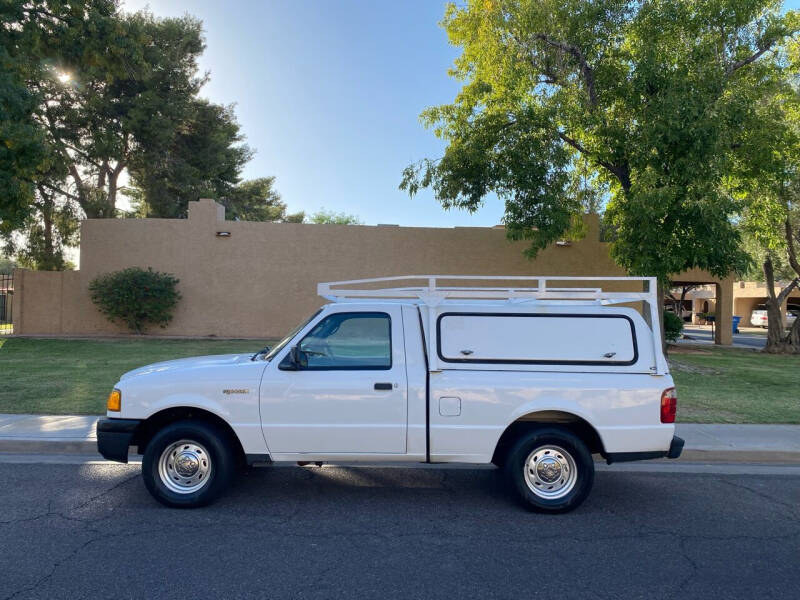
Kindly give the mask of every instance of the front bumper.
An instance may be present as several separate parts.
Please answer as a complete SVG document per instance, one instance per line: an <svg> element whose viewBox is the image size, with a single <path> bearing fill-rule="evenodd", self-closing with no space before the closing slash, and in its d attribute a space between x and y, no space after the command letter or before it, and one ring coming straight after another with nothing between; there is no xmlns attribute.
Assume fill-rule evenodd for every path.
<svg viewBox="0 0 800 600"><path fill-rule="evenodd" d="M669 449L666 451L644 452L618 453L610 453L606 455L606 460L608 464L641 460L664 458L675 459L680 457L685 443L683 439L677 436L673 436Z"/></svg>
<svg viewBox="0 0 800 600"><path fill-rule="evenodd" d="M97 424L97 440L98 452L105 458L109 460L126 463L128 462L128 450L135 432L141 421L136 419L101 418Z"/></svg>

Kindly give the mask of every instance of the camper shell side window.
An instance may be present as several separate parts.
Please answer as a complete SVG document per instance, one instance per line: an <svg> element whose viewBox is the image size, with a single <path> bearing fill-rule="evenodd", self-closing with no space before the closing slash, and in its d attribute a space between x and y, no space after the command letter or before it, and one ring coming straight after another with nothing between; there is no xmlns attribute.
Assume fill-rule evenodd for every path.
<svg viewBox="0 0 800 600"><path fill-rule="evenodd" d="M627 366L637 363L639 357L634 321L625 314L569 313L499 313L477 312L445 312L437 317L437 350L440 361L450 363Z"/></svg>

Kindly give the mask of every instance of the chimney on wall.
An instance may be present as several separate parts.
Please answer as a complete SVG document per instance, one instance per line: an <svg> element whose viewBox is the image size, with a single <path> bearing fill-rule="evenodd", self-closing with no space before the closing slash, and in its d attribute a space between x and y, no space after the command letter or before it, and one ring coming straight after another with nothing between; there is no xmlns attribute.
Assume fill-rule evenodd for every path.
<svg viewBox="0 0 800 600"><path fill-rule="evenodd" d="M189 220L201 220L214 222L219 221L225 221L225 207L217 203L212 199L200 199L197 201L190 201L188 204L188 216Z"/></svg>

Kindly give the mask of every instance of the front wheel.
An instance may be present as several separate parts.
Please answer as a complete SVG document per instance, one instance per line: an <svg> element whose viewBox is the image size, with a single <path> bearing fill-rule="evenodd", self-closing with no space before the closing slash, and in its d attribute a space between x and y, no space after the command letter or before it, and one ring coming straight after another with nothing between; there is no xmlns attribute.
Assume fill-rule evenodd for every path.
<svg viewBox="0 0 800 600"><path fill-rule="evenodd" d="M235 459L225 433L208 423L192 421L182 421L170 425L158 432L148 444L143 457L142 472L145 485L154 498L166 506L184 508L204 506L216 500L230 484L235 468Z"/></svg>
<svg viewBox="0 0 800 600"><path fill-rule="evenodd" d="M560 427L553 426L535 429L521 436L512 447L505 465L505 473L510 485L526 508L537 512L558 513L568 512L576 508L585 500L592 488L594 476L594 464L591 454L583 441L570 431Z"/></svg>

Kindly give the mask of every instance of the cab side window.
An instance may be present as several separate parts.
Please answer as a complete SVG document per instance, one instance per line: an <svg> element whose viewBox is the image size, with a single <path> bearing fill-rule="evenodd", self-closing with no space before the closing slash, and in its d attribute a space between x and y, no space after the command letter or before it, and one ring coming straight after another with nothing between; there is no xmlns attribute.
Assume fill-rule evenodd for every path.
<svg viewBox="0 0 800 600"><path fill-rule="evenodd" d="M347 370L385 370L391 368L391 321L388 314L377 312L355 312L351 313L337 313L330 315L318 323L303 339L297 347L302 356L303 370Z"/></svg>

